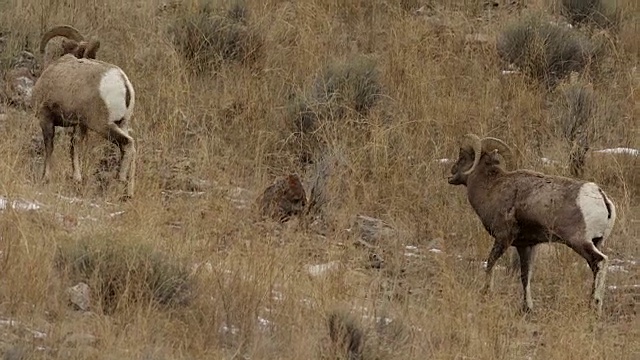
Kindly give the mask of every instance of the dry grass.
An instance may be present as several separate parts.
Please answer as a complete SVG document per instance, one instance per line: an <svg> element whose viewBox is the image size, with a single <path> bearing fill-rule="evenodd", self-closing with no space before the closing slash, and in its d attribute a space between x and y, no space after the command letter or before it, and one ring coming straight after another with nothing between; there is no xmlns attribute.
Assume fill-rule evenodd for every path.
<svg viewBox="0 0 640 360"><path fill-rule="evenodd" d="M257 63L216 60L214 71L198 74L185 67L188 60L171 40L176 13L158 12L159 1L108 0L104 2L8 0L0 4L0 30L11 29L7 50L16 54L27 42L33 51L43 29L66 22L103 40L98 58L118 64L128 73L138 93L133 125L139 150L136 199L118 204L116 187L97 184L95 170L109 147L94 134L88 141L95 146L85 161L86 183L75 188L69 179L68 136L60 133L54 155L54 175L49 186L38 183L41 159L33 148L40 130L32 114L10 109L0 125L0 195L16 199L37 199L43 206L37 211L7 210L0 211L0 318L20 321L12 326L0 322L0 351L35 359L311 359L348 358L346 347L359 347L350 357L368 359L636 359L640 357L638 292L607 291L604 318L595 320L587 306L591 275L583 260L566 248L537 260L532 286L536 312L526 320L517 314L521 298L519 281L498 270L496 293L481 299L482 266L492 242L466 201L463 188L447 185L439 158L455 156L459 137L470 131L506 139L518 152L518 166L568 175L568 144L558 130L558 116L552 105L562 92L547 92L520 74L503 75L494 42L468 43L465 34L483 33L493 39L520 15L499 8L485 11L479 2L459 1L440 2L415 13L425 2L419 1L247 0L247 24L263 41ZM385 98L363 114L350 107L339 121L327 122L318 133L322 141L322 157L332 168L324 187L325 237L289 224L255 222L247 205L276 177L295 171L310 180L321 164L301 165L290 113L292 96L310 90L326 69L364 56L375 60L376 80ZM598 99L612 99L618 115L590 145L592 149L622 146L640 148L640 80L637 68L640 52L637 36L640 8L635 0L621 0L624 15L605 62L606 77L584 73ZM640 285L640 209L637 161L627 158L589 163L585 166L613 166L616 172L593 171L585 175L603 183L619 207L619 221L605 250L612 258L637 261L609 273L608 285ZM58 267L58 249L80 243L116 249L87 280L96 288L105 279L117 279L122 296L111 313L97 306L85 315L68 306L65 290L76 278ZM352 246L355 231L348 231L357 213L378 217L399 230L396 235L380 240L385 266L379 270L368 265L369 252ZM153 300L155 282L146 279L167 279L179 290L184 275L189 285L189 301L167 306ZM168 175L210 181L202 194L165 191ZM306 265L335 261L341 265L323 276L310 276ZM555 1L528 1L529 11L552 11ZM189 0L177 12L186 18L201 7ZM329 324L345 323L346 332L332 340ZM542 156L560 161L560 166L545 168L538 159ZM420 256L406 256L406 245L416 246ZM429 252L427 246L435 240L442 253ZM350 333L362 337L361 346L346 338ZM213 8L229 9L231 2L218 2ZM85 199L73 202L60 195Z"/></svg>

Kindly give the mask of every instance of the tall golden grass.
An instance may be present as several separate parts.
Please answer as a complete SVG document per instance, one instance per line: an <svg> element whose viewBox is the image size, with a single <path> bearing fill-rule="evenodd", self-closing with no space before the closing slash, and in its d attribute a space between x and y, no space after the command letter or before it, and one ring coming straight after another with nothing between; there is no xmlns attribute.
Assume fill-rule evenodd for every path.
<svg viewBox="0 0 640 360"><path fill-rule="evenodd" d="M41 164L30 149L40 130L34 114L7 109L0 146L0 196L36 200L43 205L37 212L7 209L0 212L0 318L19 320L21 325L0 325L0 350L37 359L312 359L347 358L347 351L332 343L327 319L338 313L352 326L361 327L363 342L362 359L636 359L640 358L640 326L637 295L611 290L606 293L604 318L596 320L587 305L592 276L584 260L565 247L537 259L532 286L536 313L525 319L518 314L522 294L518 279L498 271L496 293L481 299L482 265L492 242L466 201L463 188L446 184L447 166L435 160L456 157L459 138L467 132L503 138L518 151L517 166L567 175L569 145L562 139L552 103L561 92L549 92L523 75L505 75L493 42L467 43L465 34L484 34L493 39L511 21L532 10L557 14L552 0L527 1L527 10L485 9L480 1L424 1L247 0L248 22L264 42L257 64L227 61L204 72L192 72L171 39L170 27L176 19L197 10L197 1L184 1L182 10L159 11L159 0L119 1L5 0L0 6L0 25L11 32L4 60L26 45L35 53L41 33L57 24L71 24L86 34L98 36L102 43L98 58L120 65L136 88L136 108L132 126L139 151L135 199L118 204L116 189L100 190L93 173L109 144L92 134L84 172L88 181L77 188L69 179L68 137L57 135L52 182L46 186L38 182ZM361 55L376 61L383 97L364 117L353 111L326 124L319 133L326 153L336 161L329 181L328 232L324 237L291 225L256 223L245 208L230 200L242 187L251 201L274 177L295 171L310 179L313 167L300 164L300 139L292 135L291 98L308 93L325 68ZM130 295L147 286L139 277L157 268L136 252L120 254L118 272L125 293L114 312L103 312L98 304L87 315L70 308L64 290L76 279L57 265L60 248L93 241L99 245L127 244L157 250L163 260L191 273L187 303L168 307ZM593 90L620 115L605 125L591 149L622 146L640 148L640 83L638 30L640 7L635 0L618 0L624 18L606 62L607 77L592 77ZM615 259L640 259L640 190L637 159L588 159L585 177L600 182L618 205L618 223L604 251ZM367 266L368 251L353 247L353 221L358 213L383 219L399 232L381 243L386 266L378 270ZM165 173L182 169L181 162L188 161L189 176L213 183L202 195L163 194ZM609 273L608 285L640 285L640 269L637 264ZM335 261L342 265L322 276L311 276L305 266ZM405 245L416 245L423 256L405 256ZM559 167L543 167L540 156L559 160ZM428 252L426 246L435 239L442 253ZM27 328L45 332L47 337L34 336ZM84 199L72 203L59 195Z"/></svg>

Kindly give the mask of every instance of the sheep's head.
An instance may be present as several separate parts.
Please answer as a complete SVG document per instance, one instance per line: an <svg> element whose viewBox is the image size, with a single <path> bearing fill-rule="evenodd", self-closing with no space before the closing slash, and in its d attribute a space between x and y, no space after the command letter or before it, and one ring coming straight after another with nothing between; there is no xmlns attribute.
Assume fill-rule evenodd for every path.
<svg viewBox="0 0 640 360"><path fill-rule="evenodd" d="M491 137L487 137L480 139L476 134L466 134L459 150L459 156L457 162L451 167L451 175L447 182L452 185L466 185L468 177L472 172L476 171L480 167L501 167L503 163L501 157L507 157L512 153L510 148L501 140Z"/></svg>
<svg viewBox="0 0 640 360"><path fill-rule="evenodd" d="M61 25L53 28L46 32L42 37L40 44L40 53L44 55L44 68L51 62L67 54L70 54L78 58L84 58L95 59L98 50L100 46L99 40L95 39L85 40L85 38L78 30L71 26L67 25ZM47 48L47 45L53 37L62 36L63 37L61 41Z"/></svg>

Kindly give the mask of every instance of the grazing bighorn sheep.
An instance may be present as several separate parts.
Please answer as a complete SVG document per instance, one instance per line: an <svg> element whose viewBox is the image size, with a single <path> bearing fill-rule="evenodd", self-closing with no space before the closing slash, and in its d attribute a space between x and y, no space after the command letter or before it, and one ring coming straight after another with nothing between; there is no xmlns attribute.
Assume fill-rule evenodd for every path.
<svg viewBox="0 0 640 360"><path fill-rule="evenodd" d="M493 269L496 262L510 245L516 247L520 260L521 280L524 293L523 311L530 312L533 306L530 289L531 265L535 245L546 242L558 242L567 245L584 258L593 272L592 303L601 315L608 259L600 250L603 244L610 234L616 219L616 207L599 186L594 183L558 176L553 176L527 170L506 171L502 161L511 154L510 148L501 140L489 137L482 139L473 134L466 134L465 139L471 140L460 147L458 160L452 167L448 183L452 185L464 185L467 189L468 200L487 231L494 239L494 244L488 257L486 268L486 283L482 292L491 291L493 284Z"/></svg>
<svg viewBox="0 0 640 360"><path fill-rule="evenodd" d="M129 126L135 103L135 91L127 76L118 66L94 59L100 42L96 40L87 42L77 30L70 26L57 26L43 35L39 50L44 53L43 71L36 83L33 92L34 107L40 120L45 147L43 178L48 183L50 176L50 161L53 150L54 131L55 126L74 127L70 149L74 181L81 182L82 178L77 149L79 143L85 145L88 128L93 130L120 147L121 155L118 175L119 181L126 182L128 175L127 197L133 196L134 184L136 151L133 138L129 134ZM55 36L65 37L59 45L47 47L47 43Z"/></svg>

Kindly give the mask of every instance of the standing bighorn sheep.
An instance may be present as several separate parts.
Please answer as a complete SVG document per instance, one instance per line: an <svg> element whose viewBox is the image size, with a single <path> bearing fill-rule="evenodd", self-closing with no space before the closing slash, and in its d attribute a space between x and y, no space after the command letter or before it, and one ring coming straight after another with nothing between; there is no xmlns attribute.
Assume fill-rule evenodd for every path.
<svg viewBox="0 0 640 360"><path fill-rule="evenodd" d="M493 269L496 262L510 245L516 247L520 260L521 280L524 293L523 309L528 312L533 306L530 289L531 265L535 245L546 242L558 242L567 245L584 258L593 272L592 303L601 315L608 259L601 251L603 244L610 234L616 219L616 209L614 204L597 184L559 176L553 176L527 170L506 171L502 161L511 154L510 148L501 140L489 137L481 139L473 134L466 134L465 139L471 140L460 147L458 160L452 167L448 183L452 185L465 185L467 190L468 200L487 231L494 239L494 244L488 257L486 268L487 277L484 292L491 291L493 284Z"/></svg>
<svg viewBox="0 0 640 360"><path fill-rule="evenodd" d="M40 50L44 55L43 71L36 83L33 92L34 107L40 120L45 146L45 154L43 176L44 181L48 183L50 176L50 163L53 150L54 131L55 126L74 127L70 149L74 181L81 182L82 178L77 148L80 142L84 148L88 128L95 131L118 146L121 152L118 177L120 181L127 182L127 198L133 196L134 188L135 164L136 151L133 138L129 134L129 126L135 103L135 91L127 76L118 66L94 59L100 44L97 40L88 41L72 26L57 26L45 33L41 39ZM57 36L65 37L60 42L48 44L49 40Z"/></svg>

